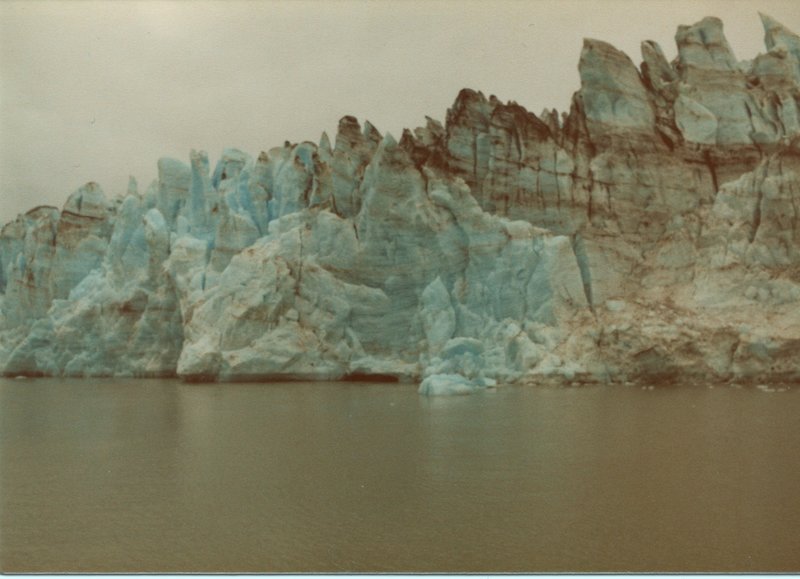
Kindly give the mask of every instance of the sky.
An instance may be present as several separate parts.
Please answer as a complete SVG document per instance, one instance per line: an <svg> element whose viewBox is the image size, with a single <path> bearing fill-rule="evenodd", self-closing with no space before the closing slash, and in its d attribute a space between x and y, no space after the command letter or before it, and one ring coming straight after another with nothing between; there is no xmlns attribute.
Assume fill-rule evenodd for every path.
<svg viewBox="0 0 800 579"><path fill-rule="evenodd" d="M98 181L109 198L125 193L129 174L136 177L142 192L157 175L157 158L172 157L188 161L190 149L207 150L213 166L224 147L235 147L254 155L288 141L318 141L324 130L333 138L340 117L350 114L398 137L404 129L424 125L426 115L442 120L460 89L465 86L515 102L538 114L544 107L568 110L572 94L580 87L577 67L583 37L607 40L640 64L640 41L657 40L670 60L675 56L674 33L680 24L691 24L710 14L723 18L725 34L740 61L765 51L758 11L765 12L800 33L799 0L477 0L249 0L172 1L4 0L0 2L0 225L38 204L62 206L70 193L89 181Z"/></svg>

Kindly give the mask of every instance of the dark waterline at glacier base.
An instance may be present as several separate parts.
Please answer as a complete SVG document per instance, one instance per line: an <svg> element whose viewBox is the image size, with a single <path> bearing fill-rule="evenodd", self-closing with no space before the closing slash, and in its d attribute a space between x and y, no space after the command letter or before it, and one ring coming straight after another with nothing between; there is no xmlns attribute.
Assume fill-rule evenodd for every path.
<svg viewBox="0 0 800 579"><path fill-rule="evenodd" d="M230 571L402 571L502 572L515 571L798 571L800 559L796 546L800 515L796 484L800 432L798 387L772 393L752 388L655 388L627 387L543 388L505 387L470 396L421 398L411 384L369 383L186 384L176 380L92 379L0 380L0 559L3 571Z"/></svg>

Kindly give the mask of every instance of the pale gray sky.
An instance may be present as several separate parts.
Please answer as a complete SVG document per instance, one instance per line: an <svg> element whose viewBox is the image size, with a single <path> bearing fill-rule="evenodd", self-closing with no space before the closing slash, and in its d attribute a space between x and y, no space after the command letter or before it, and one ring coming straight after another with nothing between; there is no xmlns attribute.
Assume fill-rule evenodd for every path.
<svg viewBox="0 0 800 579"><path fill-rule="evenodd" d="M800 3L796 0L698 0L366 1L123 1L100 2L68 0L52 1L0 1L0 225L39 203L62 206L68 194L89 180L99 181L109 198L126 191L128 174L136 176L142 192L156 175L156 160L164 155L187 160L190 148L208 150L213 165L224 147L237 147L255 156L286 141L317 141L324 129L333 137L339 118L349 113L399 137L402 128L423 125L425 114L441 120L460 88L469 87L519 103L537 114L545 107L567 110L572 93L579 88L577 65L583 37L602 39L625 51L637 64L641 61L639 44L648 38L660 43L668 58L675 57L674 34L678 24L691 24L710 14L723 19L727 37L739 59L749 59L764 51L759 9L800 33Z"/></svg>

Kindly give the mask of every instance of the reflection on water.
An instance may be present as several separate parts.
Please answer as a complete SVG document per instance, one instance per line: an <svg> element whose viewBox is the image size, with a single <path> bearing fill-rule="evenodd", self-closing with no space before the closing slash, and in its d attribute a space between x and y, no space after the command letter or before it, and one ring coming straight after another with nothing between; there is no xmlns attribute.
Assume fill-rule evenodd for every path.
<svg viewBox="0 0 800 579"><path fill-rule="evenodd" d="M797 458L800 447L800 392L773 393L725 388L645 390L621 388L543 389L509 387L479 395L450 398L420 398L413 386L394 384L188 384L163 380L0 380L0 558L4 571L595 571L800 570L797 534L800 523Z"/></svg>

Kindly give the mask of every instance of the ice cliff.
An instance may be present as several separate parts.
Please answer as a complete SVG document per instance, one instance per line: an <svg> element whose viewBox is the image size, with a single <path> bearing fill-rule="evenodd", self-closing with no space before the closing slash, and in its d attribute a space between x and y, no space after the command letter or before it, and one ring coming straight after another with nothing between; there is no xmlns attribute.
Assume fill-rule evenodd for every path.
<svg viewBox="0 0 800 579"><path fill-rule="evenodd" d="M6 375L101 376L180 376L190 380L386 378L419 382L422 394L460 393L501 383L800 381L800 37L763 15L767 52L745 63L735 59L716 17L677 29L678 58L669 63L657 43L643 42L641 67L606 42L585 40L579 64L581 86L565 115L548 109L538 117L517 104L463 89L442 123L432 120L397 139L351 117L342 118L333 142L286 144L254 158L237 150L225 150L213 170L205 152L192 152L188 163L161 158L156 181L142 193L133 179L126 194L110 200L94 182L74 191L62 209L38 206L4 226L0 234L0 369Z"/></svg>

